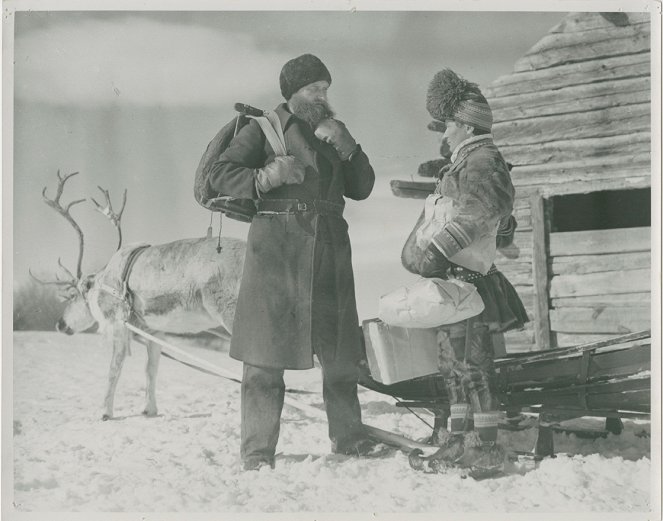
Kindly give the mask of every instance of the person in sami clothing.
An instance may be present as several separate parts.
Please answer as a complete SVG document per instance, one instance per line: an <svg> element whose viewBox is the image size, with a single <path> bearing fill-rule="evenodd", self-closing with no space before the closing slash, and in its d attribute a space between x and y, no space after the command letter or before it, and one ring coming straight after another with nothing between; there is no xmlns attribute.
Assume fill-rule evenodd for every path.
<svg viewBox="0 0 663 521"><path fill-rule="evenodd" d="M425 277L456 278L474 284L485 304L485 310L477 316L460 323L438 328L439 370L443 377L449 398L451 415L450 430L437 428L433 438L441 447L430 466L438 470L451 466L471 467L489 470L499 468L504 461L504 452L497 443L498 405L493 389L494 373L494 336L523 326L528 320L524 307L514 288L494 264L497 248L506 246L511 242L516 224L512 214L515 193L508 166L494 142L491 134L492 112L478 86L462 78L448 68L435 75L429 86L426 105L433 121L428 128L442 133L440 152L450 154L450 163L441 169L435 191L426 202L435 218L428 220L423 212L403 248L402 261L407 270Z"/></svg>

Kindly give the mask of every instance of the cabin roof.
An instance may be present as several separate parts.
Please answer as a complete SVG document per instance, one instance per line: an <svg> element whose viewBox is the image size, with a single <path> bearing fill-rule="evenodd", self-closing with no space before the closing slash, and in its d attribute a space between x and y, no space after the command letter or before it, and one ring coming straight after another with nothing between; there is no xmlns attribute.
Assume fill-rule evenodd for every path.
<svg viewBox="0 0 663 521"><path fill-rule="evenodd" d="M484 90L493 111L495 140L507 161L513 164L512 177L518 191L524 196L530 192L527 187L550 193L569 193L616 188L650 186L651 123L650 42L650 13L569 13L516 62L512 73L499 78Z"/></svg>

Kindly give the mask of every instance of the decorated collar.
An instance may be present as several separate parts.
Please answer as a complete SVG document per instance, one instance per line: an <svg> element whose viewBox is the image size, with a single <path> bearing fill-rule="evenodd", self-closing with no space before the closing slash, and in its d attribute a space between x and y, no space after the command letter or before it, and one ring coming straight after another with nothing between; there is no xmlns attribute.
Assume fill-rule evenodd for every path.
<svg viewBox="0 0 663 521"><path fill-rule="evenodd" d="M461 142L452 154L450 159L452 164L455 163L459 155L465 156L477 146L469 146L475 143L478 147L484 144L491 143L493 138L492 134L482 134L484 135L473 136Z"/></svg>

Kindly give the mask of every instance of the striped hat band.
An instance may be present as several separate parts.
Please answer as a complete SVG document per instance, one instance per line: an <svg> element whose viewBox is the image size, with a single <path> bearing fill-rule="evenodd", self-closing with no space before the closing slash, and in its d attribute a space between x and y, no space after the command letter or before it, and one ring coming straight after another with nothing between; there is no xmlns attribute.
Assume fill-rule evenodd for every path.
<svg viewBox="0 0 663 521"><path fill-rule="evenodd" d="M453 116L454 119L463 123L488 131L490 131L492 126L493 120L492 112L488 104L472 100L464 100L458 103L456 110Z"/></svg>

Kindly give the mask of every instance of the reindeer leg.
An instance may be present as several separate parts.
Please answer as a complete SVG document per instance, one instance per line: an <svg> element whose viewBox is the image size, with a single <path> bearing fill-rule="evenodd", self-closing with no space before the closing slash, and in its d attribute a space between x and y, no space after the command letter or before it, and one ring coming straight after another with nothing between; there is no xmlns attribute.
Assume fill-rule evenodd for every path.
<svg viewBox="0 0 663 521"><path fill-rule="evenodd" d="M153 417L157 415L156 393L156 380L161 351L161 346L154 342L146 342L147 352L148 356L146 366L146 403L143 415L150 417Z"/></svg>
<svg viewBox="0 0 663 521"><path fill-rule="evenodd" d="M104 400L104 413L101 419L105 421L113 418L113 405L115 392L124 361L129 347L130 338L127 330L122 323L112 324L110 333L113 351L109 373L107 390Z"/></svg>

